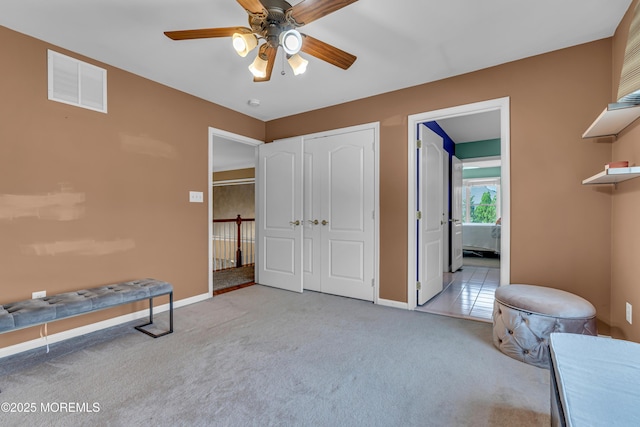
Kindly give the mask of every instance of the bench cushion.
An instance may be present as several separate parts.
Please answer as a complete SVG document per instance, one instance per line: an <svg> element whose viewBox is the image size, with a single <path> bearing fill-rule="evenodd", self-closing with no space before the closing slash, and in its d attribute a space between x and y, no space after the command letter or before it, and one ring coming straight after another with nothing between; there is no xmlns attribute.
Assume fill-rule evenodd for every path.
<svg viewBox="0 0 640 427"><path fill-rule="evenodd" d="M633 342L608 338L560 333L552 333L549 340L552 365L552 425L583 426L611 426L615 425L640 426L640 363L640 344ZM559 402L565 419L558 410L553 408L553 402Z"/></svg>
<svg viewBox="0 0 640 427"><path fill-rule="evenodd" d="M0 306L0 331L13 329L15 328L15 324L13 319L13 315L6 311L3 306Z"/></svg>
<svg viewBox="0 0 640 427"><path fill-rule="evenodd" d="M52 306L42 299L33 299L29 300L26 300L15 303L4 305L4 309L12 315L14 320L15 328L20 328L36 324L45 323L56 319L56 310L54 306Z"/></svg>
<svg viewBox="0 0 640 427"><path fill-rule="evenodd" d="M0 306L0 333L20 328L36 325L127 303L167 294L173 291L172 284L154 279L142 279L126 282L59 294L37 299L33 299L7 304Z"/></svg>

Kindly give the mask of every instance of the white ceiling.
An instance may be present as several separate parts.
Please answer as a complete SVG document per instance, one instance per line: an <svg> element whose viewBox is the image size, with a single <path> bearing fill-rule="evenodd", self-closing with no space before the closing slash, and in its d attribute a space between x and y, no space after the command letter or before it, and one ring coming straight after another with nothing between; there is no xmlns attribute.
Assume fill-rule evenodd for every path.
<svg viewBox="0 0 640 427"><path fill-rule="evenodd" d="M456 144L462 143L489 140L500 138L500 109L486 112L437 120L438 124Z"/></svg>
<svg viewBox="0 0 640 427"><path fill-rule="evenodd" d="M256 146L242 143L218 136L215 136L213 140L213 151L212 156L213 168L213 172L217 172L241 169L251 168L255 167L255 154Z"/></svg>
<svg viewBox="0 0 640 427"><path fill-rule="evenodd" d="M18 31L256 118L265 121L424 83L611 36L632 0L446 0L361 0L303 27L301 31L359 57L350 69L345 71L306 55L310 65L304 75L294 76L279 53L270 82L254 83L247 67L253 60L254 53L242 59L234 51L229 38L173 41L164 36L163 31L214 27L247 26L247 14L235 0L0 0L0 25ZM249 107L248 99L260 99L260 107Z"/></svg>

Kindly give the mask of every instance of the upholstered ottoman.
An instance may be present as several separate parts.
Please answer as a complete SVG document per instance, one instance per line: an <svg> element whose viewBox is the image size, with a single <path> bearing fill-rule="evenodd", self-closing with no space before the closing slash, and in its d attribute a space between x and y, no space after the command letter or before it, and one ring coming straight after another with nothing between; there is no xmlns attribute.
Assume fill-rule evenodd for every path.
<svg viewBox="0 0 640 427"><path fill-rule="evenodd" d="M543 368L550 368L548 340L551 332L561 332L588 335L597 335L596 311L593 305L579 296L561 290L539 286L515 284L500 287L496 290L493 315L493 341L495 346L506 355L523 362Z"/></svg>

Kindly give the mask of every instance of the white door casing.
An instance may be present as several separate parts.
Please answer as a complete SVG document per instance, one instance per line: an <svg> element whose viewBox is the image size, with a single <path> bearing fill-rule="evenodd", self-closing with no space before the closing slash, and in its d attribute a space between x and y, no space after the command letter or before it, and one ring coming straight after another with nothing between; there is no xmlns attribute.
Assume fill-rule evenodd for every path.
<svg viewBox="0 0 640 427"><path fill-rule="evenodd" d="M213 184L212 180L214 171L214 163L213 158L217 151L217 147L218 138L225 140L230 140L241 144L245 144L256 147L265 142L233 133L220 129L209 127L208 158L208 237L209 235L208 244L209 260L208 267L209 275L208 285L209 294L213 293L213 273L214 268L213 243L214 239L213 232ZM257 160L258 151L256 148L254 158L254 165Z"/></svg>
<svg viewBox="0 0 640 427"><path fill-rule="evenodd" d="M408 140L407 174L408 202L407 217L408 221L407 236L407 309L412 310L416 308L417 302L416 282L415 278L419 260L415 255L417 247L417 241L415 216L417 208L417 203L415 199L417 166L415 143L418 133L419 123L441 120L446 118L464 116L496 110L500 111L501 190L502 199L501 206L502 214L501 239L500 286L510 283L510 234L511 227L510 204L510 97L504 97L415 114L408 116L407 130Z"/></svg>
<svg viewBox="0 0 640 427"><path fill-rule="evenodd" d="M303 147L300 137L278 141L259 146L258 159L256 167L257 213L258 241L256 259L257 283L302 293L303 285L302 255L303 228L302 224L303 218Z"/></svg>
<svg viewBox="0 0 640 427"><path fill-rule="evenodd" d="M374 181L375 133L373 128L315 138L305 139L305 166L313 172L306 170L305 178L312 182L305 182L305 211L305 255L314 254L305 259L305 288L370 301L374 301L375 253L375 188ZM311 277L310 271L320 272L320 277Z"/></svg>
<svg viewBox="0 0 640 427"><path fill-rule="evenodd" d="M452 158L452 187L451 191L452 197L451 239L451 272L455 272L463 266L462 212L462 189L463 167L461 160L454 156Z"/></svg>
<svg viewBox="0 0 640 427"><path fill-rule="evenodd" d="M420 287L418 294L418 304L421 305L443 290L443 231L442 233L445 215L443 207L443 158L444 154L442 138L423 125L420 125L420 138L423 144L420 150L420 174L421 178L419 199L422 218L418 220L419 225L420 257L421 266L419 275Z"/></svg>

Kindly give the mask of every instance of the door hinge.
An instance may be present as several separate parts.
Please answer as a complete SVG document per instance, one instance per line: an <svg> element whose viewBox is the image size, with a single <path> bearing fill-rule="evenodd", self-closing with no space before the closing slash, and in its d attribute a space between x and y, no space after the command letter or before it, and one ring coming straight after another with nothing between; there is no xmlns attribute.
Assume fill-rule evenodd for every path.
<svg viewBox="0 0 640 427"><path fill-rule="evenodd" d="M419 138L417 141L416 139L416 147L417 149L421 149L422 147L422 142Z"/></svg>
<svg viewBox="0 0 640 427"><path fill-rule="evenodd" d="M419 281L417 282L416 283L416 288L417 290L421 290L421 282Z"/></svg>
<svg viewBox="0 0 640 427"><path fill-rule="evenodd" d="M416 218L417 220L421 220L422 218L422 213L421 211L417 211L416 214Z"/></svg>
<svg viewBox="0 0 640 427"><path fill-rule="evenodd" d="M375 287L375 279L371 279L371 286L374 287Z"/></svg>

